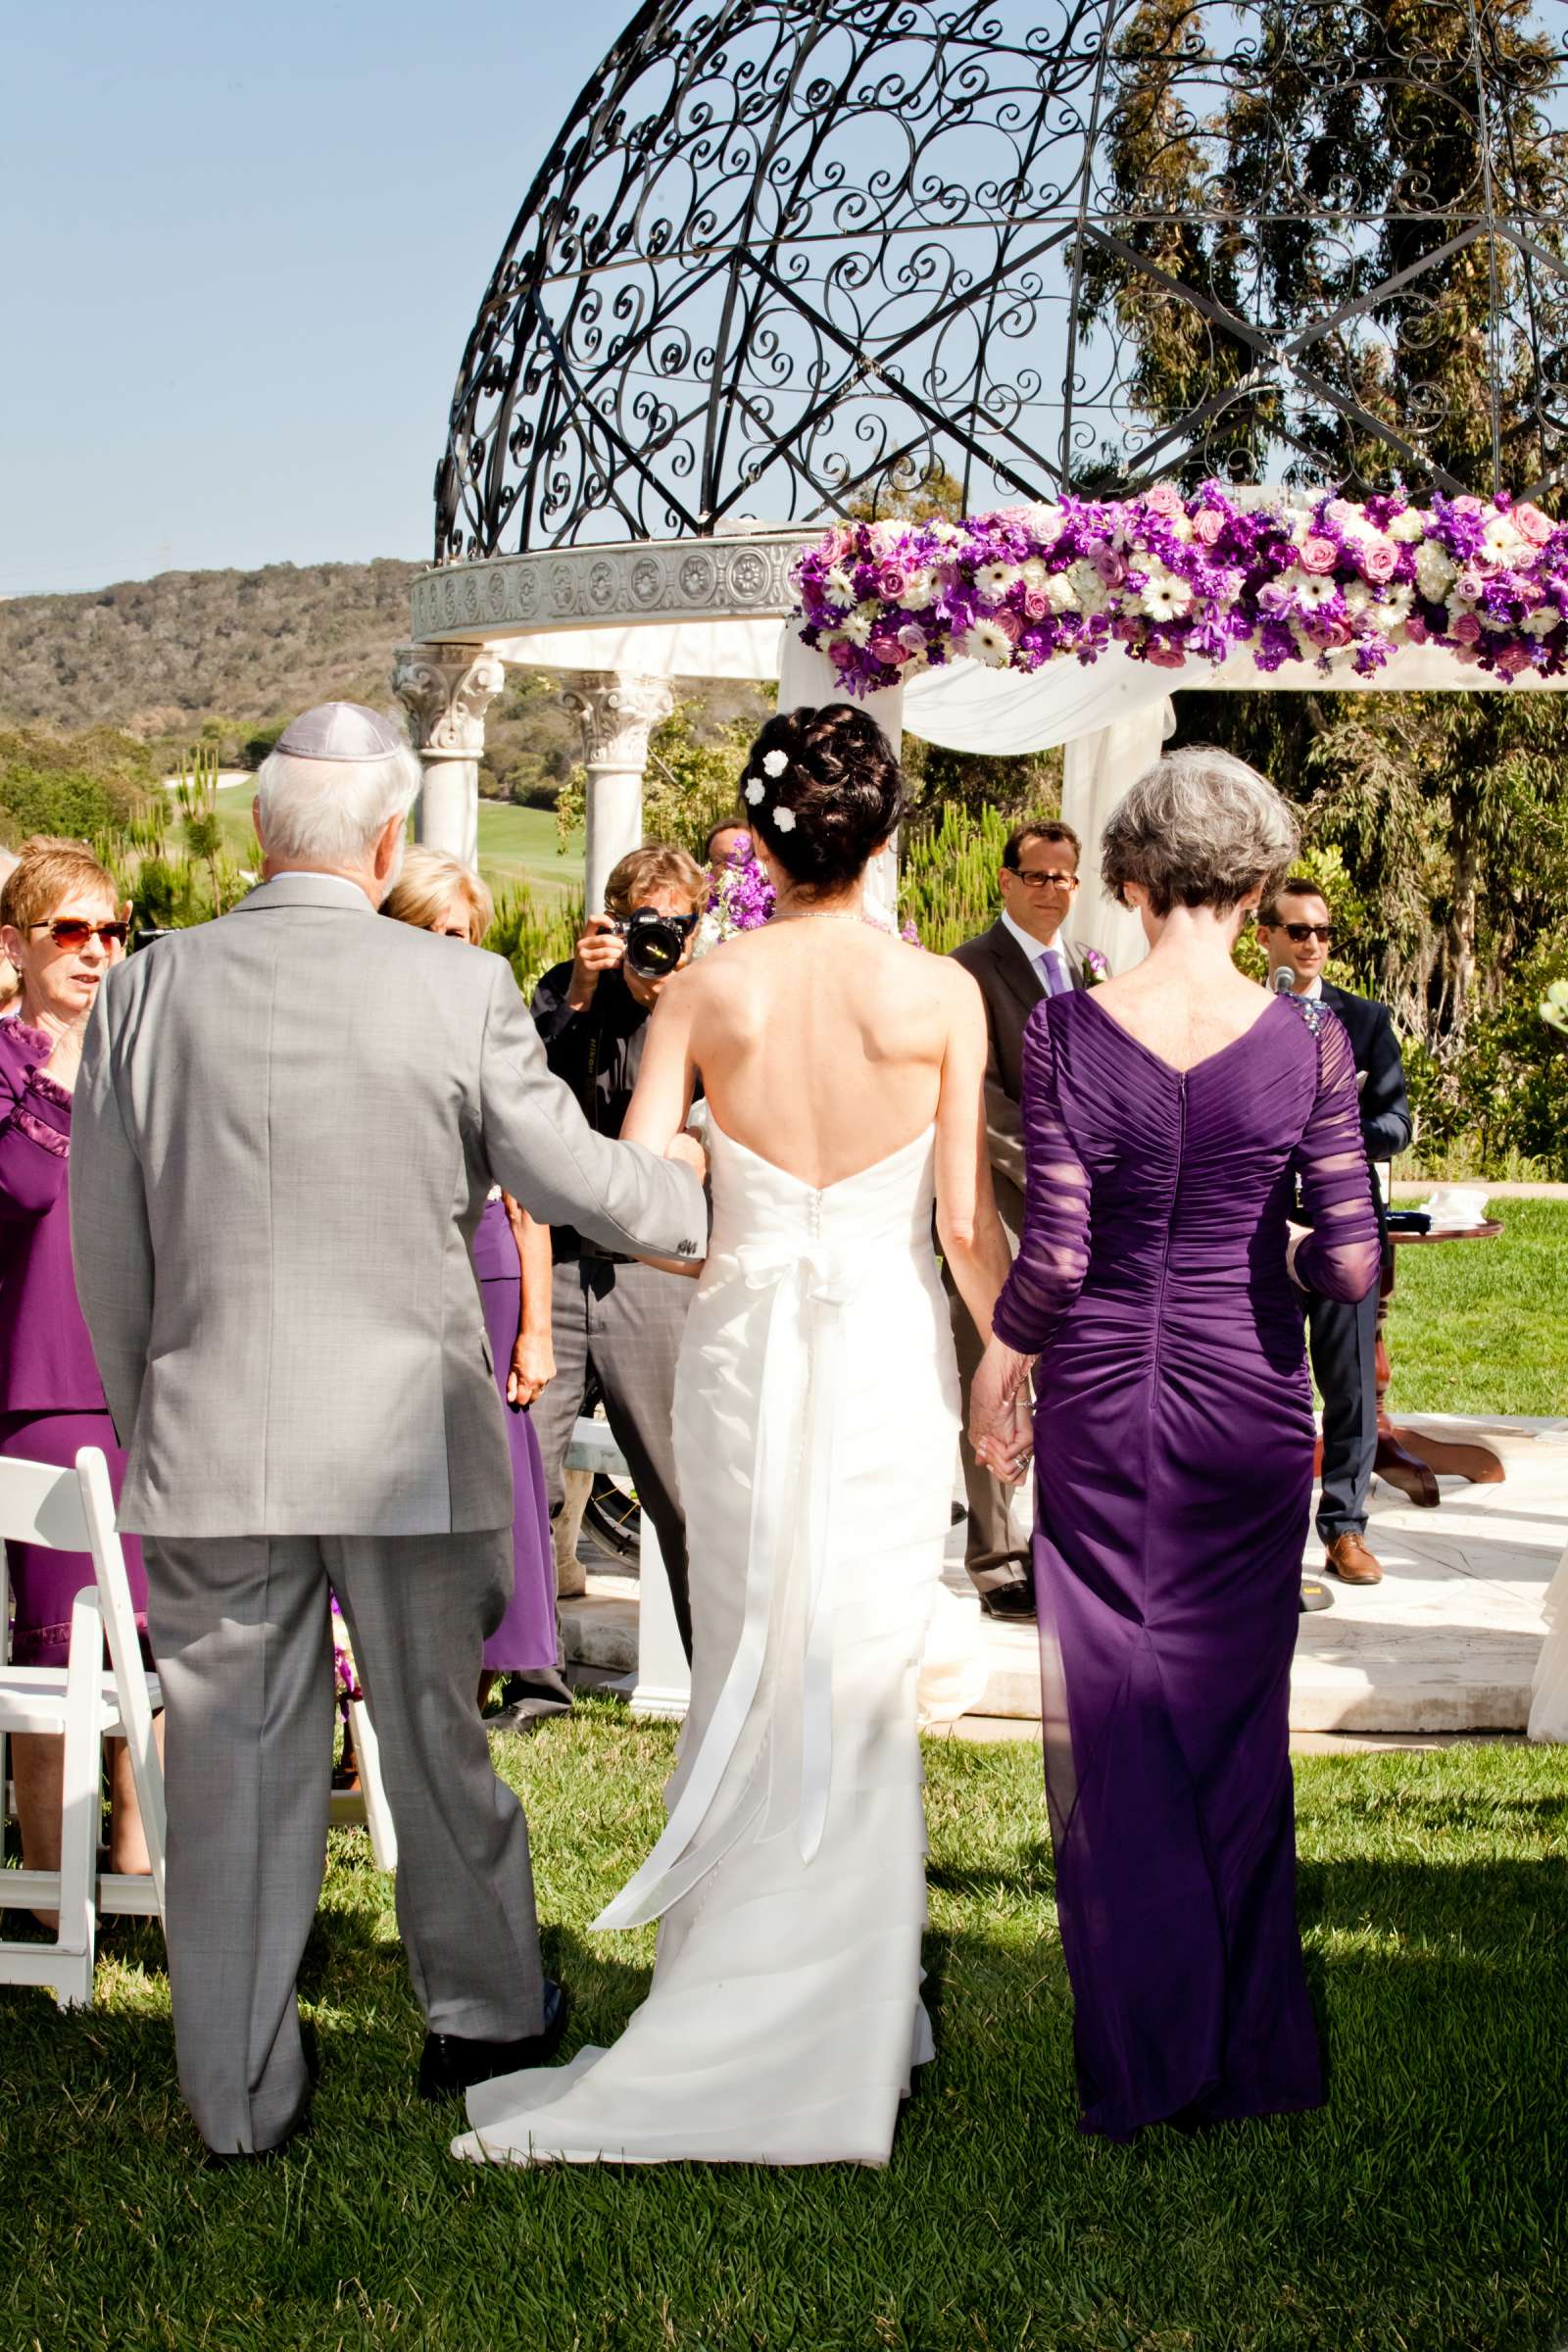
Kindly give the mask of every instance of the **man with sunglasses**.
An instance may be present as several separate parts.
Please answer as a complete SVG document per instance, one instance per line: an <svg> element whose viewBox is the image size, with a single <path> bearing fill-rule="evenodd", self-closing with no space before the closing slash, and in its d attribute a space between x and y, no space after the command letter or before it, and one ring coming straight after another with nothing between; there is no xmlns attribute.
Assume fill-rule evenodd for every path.
<svg viewBox="0 0 1568 2352"><path fill-rule="evenodd" d="M1079 891L1080 842L1072 828L1056 820L1035 819L1017 825L1004 846L999 881L1002 908L992 928L953 952L980 986L986 1009L989 1045L985 1091L989 1152L998 1206L1015 1252L1023 1219L1024 1161L1020 1115L1023 1037L1030 1016L1042 998L1092 985L1086 953L1063 934ZM965 1432L960 1445L968 1507L967 1569L988 1614L1015 1620L1031 1620L1035 1613L1030 1559L1014 1545L1007 1490L975 1459ZM950 1286L955 1337L967 1422L968 1389L984 1349L966 1310Z"/></svg>
<svg viewBox="0 0 1568 2352"><path fill-rule="evenodd" d="M1377 1286L1354 1306L1312 1295L1307 1305L1311 1367L1323 1399L1323 1454L1317 1527L1325 1545L1325 1569L1347 1585L1374 1585L1381 1581L1382 1566L1364 1539L1377 1441L1376 1348L1378 1297ZM1268 960L1272 986L1288 971L1293 994L1320 1001L1337 1014L1350 1038L1359 1092L1362 1138L1370 1163L1385 1162L1409 1147L1412 1128L1398 1041L1386 1005L1328 982L1324 975L1336 935L1330 908L1316 883L1293 876L1260 910L1257 935ZM1325 1589L1303 1586L1303 1607L1329 1605ZM1372 1189L1386 1250L1386 1205L1376 1179Z"/></svg>
<svg viewBox="0 0 1568 2352"><path fill-rule="evenodd" d="M592 1378L596 1378L612 1437L629 1466L639 1501L654 1523L670 1581L677 1625L689 1659L691 1647L685 1538L673 1458L672 1421L675 1364L693 1289L688 1279L634 1261L560 1224L553 1229L553 1345L558 1374L530 1411L540 1447L552 1522L559 1522L564 1499L564 1458ZM605 914L589 915L572 957L543 974L531 1007L551 1070L570 1087L592 1129L618 1138L639 1073L650 1015L670 976L690 958L710 877L683 850L668 844L648 844L621 859L607 878ZM506 1718L518 1727L570 1706L570 1694L558 1663L557 1673L508 1678Z"/></svg>

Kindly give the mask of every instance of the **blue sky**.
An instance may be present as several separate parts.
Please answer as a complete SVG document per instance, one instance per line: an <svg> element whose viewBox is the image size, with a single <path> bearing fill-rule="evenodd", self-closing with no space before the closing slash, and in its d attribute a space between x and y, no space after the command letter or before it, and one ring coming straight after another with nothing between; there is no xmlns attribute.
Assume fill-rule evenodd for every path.
<svg viewBox="0 0 1568 2352"><path fill-rule="evenodd" d="M633 11L634 0L504 0L487 11L436 10L425 0L279 0L254 10L216 0L62 0L7 13L0 178L6 333L0 371L0 594L85 589L171 569L428 554L432 482L456 371L472 315L530 179L583 82Z"/></svg>

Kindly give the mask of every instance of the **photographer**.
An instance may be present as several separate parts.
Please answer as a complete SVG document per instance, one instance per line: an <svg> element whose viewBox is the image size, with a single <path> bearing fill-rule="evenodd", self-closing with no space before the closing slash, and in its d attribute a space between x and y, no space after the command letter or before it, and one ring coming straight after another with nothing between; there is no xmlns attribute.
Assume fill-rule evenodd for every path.
<svg viewBox="0 0 1568 2352"><path fill-rule="evenodd" d="M677 1498L671 1430L675 1363L692 1288L688 1280L606 1251L565 1227L553 1229L553 1331L557 1377L532 1407L553 1521L563 1508L564 1456L593 1373L598 1380L610 1428L630 1469L641 1507L653 1520L667 1570L681 1641L690 1657L690 1623L684 1525ZM607 913L589 918L571 958L543 975L531 1005L551 1069L571 1088L592 1127L618 1138L640 1068L648 1018L668 976L689 958L709 886L707 874L678 847L655 844L633 852L614 866L606 887Z"/></svg>

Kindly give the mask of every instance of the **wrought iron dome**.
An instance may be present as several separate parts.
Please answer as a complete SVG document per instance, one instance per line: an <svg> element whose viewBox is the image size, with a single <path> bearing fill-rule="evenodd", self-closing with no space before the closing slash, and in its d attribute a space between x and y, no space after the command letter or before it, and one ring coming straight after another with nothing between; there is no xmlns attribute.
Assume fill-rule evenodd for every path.
<svg viewBox="0 0 1568 2352"><path fill-rule="evenodd" d="M462 363L437 487L437 563L575 545L714 534L747 515L803 525L927 489L967 510L1080 491L1125 496L1160 477L1337 480L1352 491L1510 488L1539 498L1568 476L1568 6L1557 0L649 0L593 75L541 169L491 280Z"/></svg>

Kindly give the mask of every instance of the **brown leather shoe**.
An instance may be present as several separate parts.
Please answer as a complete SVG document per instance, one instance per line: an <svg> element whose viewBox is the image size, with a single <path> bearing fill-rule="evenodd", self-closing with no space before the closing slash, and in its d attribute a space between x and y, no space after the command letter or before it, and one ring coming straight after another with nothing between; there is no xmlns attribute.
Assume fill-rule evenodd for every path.
<svg viewBox="0 0 1568 2352"><path fill-rule="evenodd" d="M1382 1566L1359 1533L1348 1530L1327 1545L1324 1569L1348 1585L1374 1586L1382 1582Z"/></svg>

